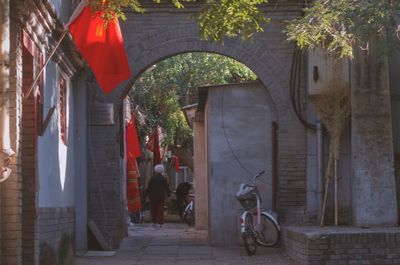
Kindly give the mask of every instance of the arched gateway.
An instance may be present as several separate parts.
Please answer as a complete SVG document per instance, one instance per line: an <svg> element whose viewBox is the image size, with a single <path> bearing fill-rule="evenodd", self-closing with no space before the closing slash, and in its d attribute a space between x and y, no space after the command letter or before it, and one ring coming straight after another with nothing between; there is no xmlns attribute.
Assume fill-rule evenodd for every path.
<svg viewBox="0 0 400 265"><path fill-rule="evenodd" d="M251 41L243 41L239 39L226 39L223 44L199 40L196 21L190 18L196 11L196 4L187 5L185 9L178 10L164 5L149 4L144 14L128 13L126 21L121 23L123 33L130 66L133 72L132 77L128 83L122 85L108 96L103 95L95 85L90 88L90 117L96 117L99 105L113 103L115 118L118 114L118 109L137 77L149 67L163 59L182 53L196 51L218 53L235 59L245 64L256 74L267 90L270 96L278 125L278 176L276 190L277 211L281 222L288 223L303 223L306 206L306 131L301 123L297 119L290 104L289 91L289 81L294 45L287 42L284 32L284 21L300 14L301 8L299 1L291 1L287 0L269 4L265 9L272 21L266 28L264 33L257 33ZM119 155L118 134L119 127L118 123L106 124L99 124L91 123L89 130L89 148L96 152L89 151L89 181L88 208L89 214L88 218L95 221L114 245L118 244L124 233L124 229L120 224L125 222L124 213L120 212L121 206L121 183L119 182L122 170L122 159ZM115 213L105 219L102 207L97 206L100 198L96 195L99 189L107 195L106 211Z"/></svg>

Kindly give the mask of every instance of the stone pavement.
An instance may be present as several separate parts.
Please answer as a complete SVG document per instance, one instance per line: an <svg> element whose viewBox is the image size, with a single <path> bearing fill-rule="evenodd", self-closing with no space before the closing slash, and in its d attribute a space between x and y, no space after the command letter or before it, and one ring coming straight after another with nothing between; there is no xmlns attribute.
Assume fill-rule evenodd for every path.
<svg viewBox="0 0 400 265"><path fill-rule="evenodd" d="M268 264L275 265L294 265L284 253L278 248L266 248L258 247L256 256L248 257L245 251L244 247L212 247L208 245L205 231L197 231L192 228L188 228L187 225L179 223L169 223L160 228L154 228L149 224L136 224L129 228L129 236L123 241L113 257L76 257L74 265L170 265L174 264L181 265L245 265L250 264L255 265L260 264L264 265Z"/></svg>

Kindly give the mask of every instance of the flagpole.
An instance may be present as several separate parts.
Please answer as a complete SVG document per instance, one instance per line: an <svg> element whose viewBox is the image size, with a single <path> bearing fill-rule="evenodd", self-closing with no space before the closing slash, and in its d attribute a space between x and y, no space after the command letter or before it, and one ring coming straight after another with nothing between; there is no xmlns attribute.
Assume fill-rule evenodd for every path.
<svg viewBox="0 0 400 265"><path fill-rule="evenodd" d="M38 74L27 92L24 96L23 103L25 103L31 93L36 85L42 74L45 68L49 62L52 58L58 48L67 34L69 30L65 30L55 46L49 55L44 64L41 68Z"/></svg>

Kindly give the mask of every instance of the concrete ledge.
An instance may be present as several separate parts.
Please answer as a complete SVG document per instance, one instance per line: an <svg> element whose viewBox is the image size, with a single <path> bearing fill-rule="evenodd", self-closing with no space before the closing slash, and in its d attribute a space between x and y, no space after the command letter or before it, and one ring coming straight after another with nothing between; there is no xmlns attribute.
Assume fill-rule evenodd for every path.
<svg viewBox="0 0 400 265"><path fill-rule="evenodd" d="M288 256L298 264L305 265L321 265L362 264L376 265L389 264L400 264L400 227L375 227L371 228L349 227L321 227L313 226L301 227L290 226L282 228L282 239L285 250Z"/></svg>

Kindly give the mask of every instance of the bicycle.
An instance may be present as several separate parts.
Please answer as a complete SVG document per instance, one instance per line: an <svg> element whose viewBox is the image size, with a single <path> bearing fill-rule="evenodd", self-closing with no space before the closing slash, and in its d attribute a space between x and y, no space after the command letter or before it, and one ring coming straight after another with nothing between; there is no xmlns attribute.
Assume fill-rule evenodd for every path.
<svg viewBox="0 0 400 265"><path fill-rule="evenodd" d="M252 184L241 184L239 190L236 195L237 198L245 210L241 216L240 225L241 235L248 255L250 256L256 254L257 245L268 247L276 246L279 242L280 238L280 228L278 223L273 214L269 212L261 211L260 205L261 199L256 183L256 179L265 173L265 171L261 171L253 177L253 181Z"/></svg>
<svg viewBox="0 0 400 265"><path fill-rule="evenodd" d="M190 200L186 207L183 213L183 218L186 223L190 226L193 226L195 222L194 211L194 200L193 196L190 196Z"/></svg>

